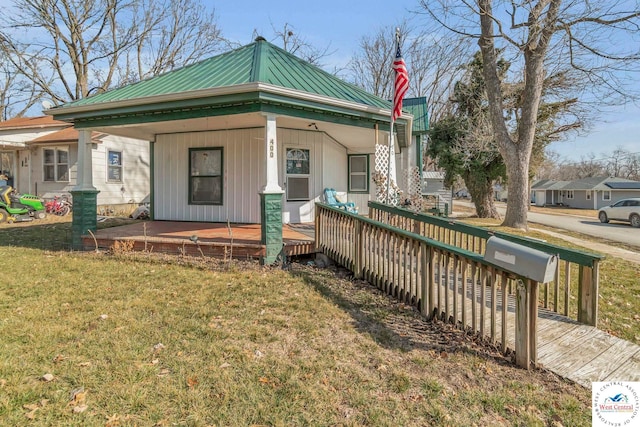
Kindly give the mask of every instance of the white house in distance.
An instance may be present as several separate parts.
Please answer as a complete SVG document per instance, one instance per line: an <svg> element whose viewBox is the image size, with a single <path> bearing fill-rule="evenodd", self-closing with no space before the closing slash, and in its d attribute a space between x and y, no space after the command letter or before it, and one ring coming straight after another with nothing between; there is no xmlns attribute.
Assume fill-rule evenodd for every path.
<svg viewBox="0 0 640 427"><path fill-rule="evenodd" d="M377 97L322 70L271 44L259 36L254 43L171 72L45 111L56 119L71 122L80 132L80 145L88 143L90 132L100 132L151 141L151 214L153 220L248 223L262 224L262 243L266 248L265 263L273 262L282 249L282 224L313 221L316 201L321 201L325 187L347 192L349 200L356 203L362 212L375 193L371 179L375 164L376 145L388 144L392 102ZM413 142L412 133L413 115L406 113L396 120L395 156L401 159ZM89 179L83 179L78 187L78 195L85 194L88 204L95 188ZM78 219L78 229L91 229L96 222L88 217ZM415 165L415 156L405 156ZM74 241L82 240L74 234Z"/></svg>
<svg viewBox="0 0 640 427"><path fill-rule="evenodd" d="M78 165L78 132L71 123L54 120L49 116L10 119L0 123L0 149L1 169L9 178L9 184L22 193L35 194L45 198L70 192L77 183ZM108 206L116 209L120 205L136 204L148 201L150 180L150 157L148 141L119 136L110 135L100 132L92 132L90 141L93 181L98 191L97 206Z"/></svg>

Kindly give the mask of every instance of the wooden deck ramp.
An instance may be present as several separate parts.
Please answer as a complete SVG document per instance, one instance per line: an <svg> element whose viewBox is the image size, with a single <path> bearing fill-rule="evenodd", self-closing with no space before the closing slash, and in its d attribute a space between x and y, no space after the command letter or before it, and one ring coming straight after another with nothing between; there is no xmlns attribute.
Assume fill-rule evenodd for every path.
<svg viewBox="0 0 640 427"><path fill-rule="evenodd" d="M583 324L554 312L540 308L538 313L537 332L537 362L539 366L589 388L592 382L601 381L640 381L640 345L615 337L597 328ZM515 349L515 298L508 294L507 299L506 345L510 349ZM463 319L461 306L465 307L465 326L471 328L474 315L472 307L473 284L467 281L466 292L467 305L461 301L462 294L458 291L459 305L457 319ZM496 316L496 343L502 340L502 316ZM490 338L491 325L489 316L484 316L484 327L485 335ZM502 312L502 291L496 290L496 310ZM485 302L485 310L489 311L492 305L490 296ZM451 287L449 306L453 306L454 291ZM476 284L475 295L481 295L481 285ZM476 320L480 316L479 312L475 312Z"/></svg>
<svg viewBox="0 0 640 427"><path fill-rule="evenodd" d="M525 279L488 261L480 254L374 220L318 204L316 211L316 247L340 264L354 272L354 277L365 279L386 293L416 307L427 317L437 317L484 336L507 352L514 350L516 365L529 369L533 363L586 387L596 381L640 381L640 346L615 337L589 324L597 325L597 260L583 265L569 265L587 256L571 255L553 284L540 284L530 279ZM565 313L577 313L576 318L570 318Z"/></svg>

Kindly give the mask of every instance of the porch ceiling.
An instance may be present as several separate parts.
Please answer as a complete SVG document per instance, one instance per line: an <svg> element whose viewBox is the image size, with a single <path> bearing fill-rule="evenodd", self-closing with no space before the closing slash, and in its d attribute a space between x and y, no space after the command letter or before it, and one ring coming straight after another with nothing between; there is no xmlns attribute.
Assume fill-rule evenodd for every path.
<svg viewBox="0 0 640 427"><path fill-rule="evenodd" d="M92 130L121 136L153 141L157 135L180 133L245 128L265 127L266 119L264 113L248 113L223 116L218 116L135 124L97 127ZM298 118L286 116L277 116L277 124L278 128L284 128L323 132L352 152L371 152L375 144L376 133L373 125L369 128L316 120ZM382 144L388 142L388 131L379 130L378 135L378 142Z"/></svg>

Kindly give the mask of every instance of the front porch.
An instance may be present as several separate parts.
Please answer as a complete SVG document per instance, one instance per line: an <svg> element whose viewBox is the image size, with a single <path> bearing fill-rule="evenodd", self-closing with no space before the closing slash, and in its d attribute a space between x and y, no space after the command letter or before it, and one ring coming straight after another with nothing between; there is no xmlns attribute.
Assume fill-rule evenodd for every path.
<svg viewBox="0 0 640 427"><path fill-rule="evenodd" d="M198 256L208 256L222 258L230 257L243 259L265 257L266 247L261 242L261 224L235 224L191 222L159 221L144 221L127 225L96 230L95 239L90 235L82 236L83 249L89 250L98 248L105 249L113 247L116 241L125 242L133 242L131 246L124 246L129 250ZM283 225L283 242L284 252L287 256L311 254L315 253L314 228L313 223Z"/></svg>

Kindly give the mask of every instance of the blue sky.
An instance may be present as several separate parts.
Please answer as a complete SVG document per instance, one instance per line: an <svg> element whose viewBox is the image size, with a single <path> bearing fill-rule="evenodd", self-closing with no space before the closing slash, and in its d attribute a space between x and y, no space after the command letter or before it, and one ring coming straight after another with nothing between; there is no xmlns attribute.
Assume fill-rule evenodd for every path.
<svg viewBox="0 0 640 427"><path fill-rule="evenodd" d="M252 42L254 29L270 41L274 38L274 28L282 30L287 23L303 39L320 50L329 47L330 56L321 59L328 72L344 67L356 51L362 36L374 34L382 27L393 27L407 18L414 27L419 25L420 19L409 12L418 8L418 0L327 0L310 2L299 0L222 0L218 1L202 0L204 4L214 5L218 23L225 38L243 45ZM594 124L589 135L553 144L551 148L560 154L561 158L576 161L590 153L594 153L598 159L611 152L619 146L632 152L640 152L640 106L628 106L614 109L602 114L603 121ZM0 7L5 7L11 0L0 0Z"/></svg>
<svg viewBox="0 0 640 427"><path fill-rule="evenodd" d="M371 0L367 1L327 0L320 2L307 2L288 0L275 0L270 2L247 0L217 2L215 8L219 24L226 38L245 44L251 42L254 28L269 41L274 37L272 27L282 29L285 23L291 25L302 38L318 48L330 46L331 56L323 59L329 72L335 67L344 67L357 50L360 39L365 35L371 35L382 27L393 27L405 18L410 19L413 25L419 25L420 19L409 12L418 8L418 0L400 0L390 1ZM578 161L581 157L593 152L600 159L620 147L632 152L640 152L640 106L628 106L616 108L600 114L602 122L594 123L588 135L574 138L552 144L550 148L560 154L561 158L571 161Z"/></svg>

